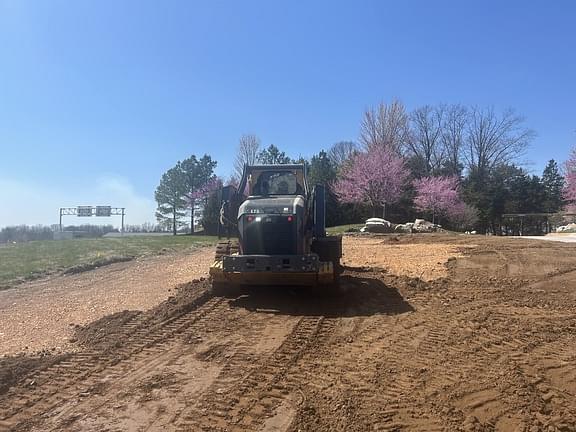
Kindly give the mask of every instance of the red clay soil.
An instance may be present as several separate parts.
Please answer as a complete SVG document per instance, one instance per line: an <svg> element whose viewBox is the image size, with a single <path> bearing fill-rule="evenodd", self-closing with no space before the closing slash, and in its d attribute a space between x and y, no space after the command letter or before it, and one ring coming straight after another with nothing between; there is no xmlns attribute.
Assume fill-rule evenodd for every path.
<svg viewBox="0 0 576 432"><path fill-rule="evenodd" d="M120 313L76 330L79 351L42 369L23 368L0 399L0 430L67 431L167 430L172 431L393 431L576 431L576 251L568 244L463 236L404 236L395 251L391 242L375 243L373 238L352 240L366 243L367 263L344 272L341 292L328 294L314 293L301 289L257 289L236 297L213 297L207 292L208 281L197 281L181 286L170 299L144 313ZM419 245L425 258L428 251L450 248L450 254L437 257L446 277L415 278L370 264L373 260L386 260L378 252L400 256L402 250L409 251L411 261L419 259L407 245Z"/></svg>

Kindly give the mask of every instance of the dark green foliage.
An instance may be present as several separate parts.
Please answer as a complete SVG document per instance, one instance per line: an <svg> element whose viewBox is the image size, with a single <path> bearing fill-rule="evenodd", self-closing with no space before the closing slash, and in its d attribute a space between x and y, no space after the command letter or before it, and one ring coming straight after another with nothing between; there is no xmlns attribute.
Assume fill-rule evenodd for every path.
<svg viewBox="0 0 576 432"><path fill-rule="evenodd" d="M474 206L479 210L479 230L482 232L490 231L498 233L502 215L505 213L505 207L508 196L508 190L506 185L510 183L515 176L522 174L522 170L512 165L500 165L492 170L488 177L484 171L479 172L476 170L471 171L463 182L463 195L465 202Z"/></svg>
<svg viewBox="0 0 576 432"><path fill-rule="evenodd" d="M492 169L488 174L481 177L475 172L471 172L463 182L463 194L466 202L475 206L479 211L480 220L479 225L479 230L492 232L499 235L504 232L519 233L519 219L513 218L503 219L503 214L532 213L544 213L548 211L546 207L547 192L542 180L537 176L527 174L524 170L513 165L503 164ZM530 228L534 232L539 232L543 218L534 218L530 223L534 226L525 226L522 232L526 233Z"/></svg>
<svg viewBox="0 0 576 432"><path fill-rule="evenodd" d="M187 183L179 161L176 166L171 168L162 175L160 182L155 192L155 199L158 204L156 212L156 217L160 224L164 225L169 223L172 229L173 235L176 235L178 227L183 223L179 220L185 215L185 210L187 203L185 196L187 192Z"/></svg>
<svg viewBox="0 0 576 432"><path fill-rule="evenodd" d="M323 150L316 155L312 156L309 164L308 175L308 181L311 186L318 184L324 185L328 187L336 180L336 168L328 157L326 152Z"/></svg>
<svg viewBox="0 0 576 432"><path fill-rule="evenodd" d="M257 158L259 163L268 165L281 164L291 164L291 158L286 155L285 152L279 150L275 145L271 144L270 146L263 150L259 153Z"/></svg>
<svg viewBox="0 0 576 432"><path fill-rule="evenodd" d="M545 196L544 207L546 212L558 212L564 205L562 194L563 189L565 184L563 176L559 172L558 166L555 160L550 160L544 170L542 177L542 182L545 192Z"/></svg>
<svg viewBox="0 0 576 432"><path fill-rule="evenodd" d="M194 154L192 156L182 161L178 161L177 164L162 175L160 183L155 192L155 199L158 204L156 213L156 217L161 225L170 225L174 235L177 234L178 227L185 224L180 219L185 216L187 208L191 207L191 232L193 232L193 203L199 197L198 193L213 177L213 171L216 166L217 162L212 160L210 156L206 155L199 159Z"/></svg>
<svg viewBox="0 0 576 432"><path fill-rule="evenodd" d="M194 155L184 160L180 163L180 167L184 173L187 205L190 209L190 232L194 234L194 213L196 200L201 200L206 201L207 197L204 189L211 180L214 180L214 170L217 164L210 156L205 154L200 160Z"/></svg>
<svg viewBox="0 0 576 432"><path fill-rule="evenodd" d="M545 212L544 204L546 197L546 192L542 183L539 177L535 175L531 176L522 171L521 173L510 179L507 185L507 201L504 207L505 213L540 213Z"/></svg>
<svg viewBox="0 0 576 432"><path fill-rule="evenodd" d="M209 180L213 177L215 167L217 166L217 162L212 160L210 156L205 154L202 158L198 159L195 154L179 163L181 169L182 169L185 179L185 186L187 190L187 195L191 196L200 189L206 185Z"/></svg>
<svg viewBox="0 0 576 432"><path fill-rule="evenodd" d="M334 165L328 157L326 152L323 150L316 155L312 156L309 164L308 175L308 179L309 187L313 188L316 185L324 185L326 189L326 222L327 226L332 226L341 223L342 216L340 207L337 199L333 191L332 186L337 176L336 169Z"/></svg>
<svg viewBox="0 0 576 432"><path fill-rule="evenodd" d="M219 190L210 194L204 207L202 218L202 225L204 229L204 235L214 235L218 234L218 223L220 215L220 207Z"/></svg>

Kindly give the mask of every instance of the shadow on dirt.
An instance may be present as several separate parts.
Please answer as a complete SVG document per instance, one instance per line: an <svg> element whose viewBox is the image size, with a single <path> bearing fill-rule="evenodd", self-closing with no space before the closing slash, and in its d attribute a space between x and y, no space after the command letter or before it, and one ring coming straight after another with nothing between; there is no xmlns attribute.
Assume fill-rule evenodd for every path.
<svg viewBox="0 0 576 432"><path fill-rule="evenodd" d="M302 287L276 287L272 286L256 287L250 287L244 290L244 294L230 301L230 306L244 308L248 310L276 314L336 317L346 317L369 316L377 314L383 314L394 315L414 311L413 307L403 298L397 289L386 285L380 279L356 275L342 275L339 289L324 289L320 290Z"/></svg>

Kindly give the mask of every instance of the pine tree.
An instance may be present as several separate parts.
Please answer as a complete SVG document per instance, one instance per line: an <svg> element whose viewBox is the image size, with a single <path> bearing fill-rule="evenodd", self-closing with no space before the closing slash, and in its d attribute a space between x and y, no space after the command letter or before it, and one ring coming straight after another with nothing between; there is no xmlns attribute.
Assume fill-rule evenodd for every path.
<svg viewBox="0 0 576 432"><path fill-rule="evenodd" d="M544 170L542 177L542 182L545 192L545 197L544 206L547 212L557 212L562 208L564 203L563 200L562 193L564 186L564 177L560 174L558 166L555 160L550 160Z"/></svg>
<svg viewBox="0 0 576 432"><path fill-rule="evenodd" d="M316 155L312 156L307 173L309 187L312 188L316 185L324 185L326 189L326 222L327 226L332 226L337 224L342 216L337 197L334 192L333 187L337 177L337 173L335 165L330 159L325 151L323 150Z"/></svg>
<svg viewBox="0 0 576 432"><path fill-rule="evenodd" d="M187 191L186 186L186 179L179 161L176 166L165 172L162 176L159 184L155 192L155 199L158 204L156 212L156 217L160 224L170 224L174 235L176 235L178 227L180 224L180 218L184 216L187 203L185 199L185 195Z"/></svg>
<svg viewBox="0 0 576 432"><path fill-rule="evenodd" d="M272 144L258 154L258 162L262 164L274 165L277 164L290 164L291 160L284 152L279 150L276 146Z"/></svg>

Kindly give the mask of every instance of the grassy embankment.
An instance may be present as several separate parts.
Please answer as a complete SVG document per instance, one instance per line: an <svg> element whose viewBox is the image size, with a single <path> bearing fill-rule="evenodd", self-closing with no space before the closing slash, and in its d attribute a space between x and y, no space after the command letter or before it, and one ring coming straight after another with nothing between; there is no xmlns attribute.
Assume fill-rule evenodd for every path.
<svg viewBox="0 0 576 432"><path fill-rule="evenodd" d="M39 241L17 244L0 245L0 289L9 287L24 280L33 279L48 274L71 269L79 269L102 265L112 262L126 260L134 257L179 251L217 243L216 237L206 236L145 236L108 238Z"/></svg>

